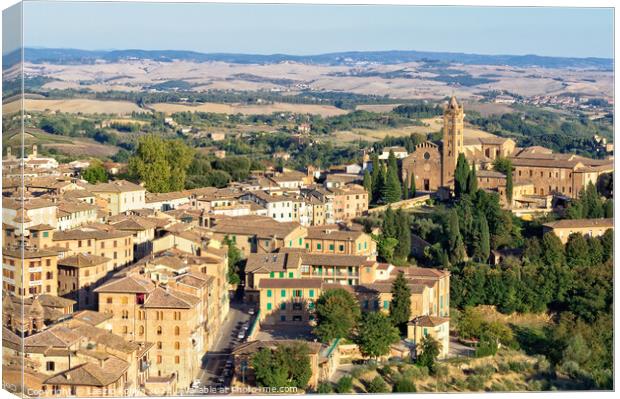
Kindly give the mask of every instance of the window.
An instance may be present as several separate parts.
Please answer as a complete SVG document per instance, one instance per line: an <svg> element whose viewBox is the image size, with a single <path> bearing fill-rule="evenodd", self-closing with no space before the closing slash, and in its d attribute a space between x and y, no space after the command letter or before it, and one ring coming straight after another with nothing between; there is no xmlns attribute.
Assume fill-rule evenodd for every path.
<svg viewBox="0 0 620 399"><path fill-rule="evenodd" d="M139 326L138 330L138 334L141 335L145 334L144 333L144 328L143 326Z"/></svg>
<svg viewBox="0 0 620 399"><path fill-rule="evenodd" d="M279 272L279 278L284 278L284 272Z"/></svg>
<svg viewBox="0 0 620 399"><path fill-rule="evenodd" d="M286 316L285 315L281 315L280 318L281 321L286 321Z"/></svg>
<svg viewBox="0 0 620 399"><path fill-rule="evenodd" d="M322 247L320 243L317 243L317 249L320 250L322 249Z"/></svg>
<svg viewBox="0 0 620 399"><path fill-rule="evenodd" d="M174 344L174 346L175 350L179 350L180 348L180 342L178 341L177 340Z"/></svg>
<svg viewBox="0 0 620 399"><path fill-rule="evenodd" d="M270 272L269 276L270 278L274 278L275 277L275 273L274 272Z"/></svg>
<svg viewBox="0 0 620 399"><path fill-rule="evenodd" d="M339 251L343 252L344 250L344 245L339 245Z"/></svg>
<svg viewBox="0 0 620 399"><path fill-rule="evenodd" d="M423 334L425 337L428 336L428 329L426 328L423 329Z"/></svg>
<svg viewBox="0 0 620 399"><path fill-rule="evenodd" d="M309 291L309 297L312 298L314 297L314 291L315 290L311 289Z"/></svg>
<svg viewBox="0 0 620 399"><path fill-rule="evenodd" d="M49 232L46 231L42 233L44 238L50 237L49 236Z"/></svg>
<svg viewBox="0 0 620 399"><path fill-rule="evenodd" d="M312 308L313 310L315 306L314 302L309 302L308 304L308 308L312 310Z"/></svg>
<svg viewBox="0 0 620 399"><path fill-rule="evenodd" d="M156 363L157 361L157 364L161 364L162 362L162 357L163 356L159 355L157 357Z"/></svg>
<svg viewBox="0 0 620 399"><path fill-rule="evenodd" d="M334 244L330 244L329 246L329 250L332 251L334 250Z"/></svg>
<svg viewBox="0 0 620 399"><path fill-rule="evenodd" d="M298 311L302 310L302 303L298 302L294 303L293 304L293 310Z"/></svg>
<svg viewBox="0 0 620 399"><path fill-rule="evenodd" d="M303 240L304 239L300 237L298 240L299 245L302 245Z"/></svg>
<svg viewBox="0 0 620 399"><path fill-rule="evenodd" d="M122 330L123 334L127 334L128 332L128 328L127 326L123 326L123 329Z"/></svg>
<svg viewBox="0 0 620 399"><path fill-rule="evenodd" d="M388 309L389 307L389 301L385 300L383 302L383 307L384 309Z"/></svg>
<svg viewBox="0 0 620 399"><path fill-rule="evenodd" d="M280 306L280 310L286 310L286 303L281 303Z"/></svg>
<svg viewBox="0 0 620 399"><path fill-rule="evenodd" d="M162 333L162 327L160 326L159 325L156 329L156 331L157 335L161 335Z"/></svg>
<svg viewBox="0 0 620 399"><path fill-rule="evenodd" d="M174 334L178 336L179 334L180 336L180 328L179 326L175 326L174 330Z"/></svg>
<svg viewBox="0 0 620 399"><path fill-rule="evenodd" d="M157 349L161 350L163 347L163 345L161 341L158 341L157 344Z"/></svg>
<svg viewBox="0 0 620 399"><path fill-rule="evenodd" d="M272 290L267 290L267 297L272 297Z"/></svg>
<svg viewBox="0 0 620 399"><path fill-rule="evenodd" d="M55 362L53 361L47 361L46 364L46 371L55 371Z"/></svg>
<svg viewBox="0 0 620 399"><path fill-rule="evenodd" d="M113 298L111 297L107 297L106 299L106 303L108 304L112 304L113 302Z"/></svg>
<svg viewBox="0 0 620 399"><path fill-rule="evenodd" d="M267 303L267 307L266 305L267 310L272 310L272 305L271 303Z"/></svg>
<svg viewBox="0 0 620 399"><path fill-rule="evenodd" d="M289 272L289 278L293 278L294 277L294 273L293 272Z"/></svg>
<svg viewBox="0 0 620 399"><path fill-rule="evenodd" d="M283 289L281 291L281 297L284 297L282 298L286 297L286 291L287 290Z"/></svg>

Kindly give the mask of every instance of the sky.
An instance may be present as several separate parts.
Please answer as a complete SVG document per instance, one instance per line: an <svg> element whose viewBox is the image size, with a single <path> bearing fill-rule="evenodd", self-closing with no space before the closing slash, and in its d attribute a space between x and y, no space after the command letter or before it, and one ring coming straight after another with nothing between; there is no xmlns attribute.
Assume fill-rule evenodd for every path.
<svg viewBox="0 0 620 399"><path fill-rule="evenodd" d="M519 55L526 54L556 56L613 58L613 10L609 8L560 8L377 6L208 4L190 3L109 3L42 2L24 2L24 46L29 47L95 49L191 50L208 53L213 52L268 54L280 53L302 55L355 50L409 50Z"/></svg>

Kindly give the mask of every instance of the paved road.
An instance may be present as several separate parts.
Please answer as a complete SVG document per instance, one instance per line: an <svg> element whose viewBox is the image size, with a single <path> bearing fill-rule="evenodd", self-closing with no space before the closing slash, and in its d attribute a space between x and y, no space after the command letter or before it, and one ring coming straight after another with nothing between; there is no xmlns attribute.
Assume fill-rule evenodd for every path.
<svg viewBox="0 0 620 399"><path fill-rule="evenodd" d="M239 330L244 323L250 320L250 316L247 312L247 307L238 298L231 301L229 313L227 317L224 321L219 334L210 350L203 355L202 364L202 369L197 378L201 380L201 386L216 386L219 378L223 372L226 360L231 359L230 353L233 347L241 342L237 337ZM230 383L230 376L226 376L224 384L227 387Z"/></svg>

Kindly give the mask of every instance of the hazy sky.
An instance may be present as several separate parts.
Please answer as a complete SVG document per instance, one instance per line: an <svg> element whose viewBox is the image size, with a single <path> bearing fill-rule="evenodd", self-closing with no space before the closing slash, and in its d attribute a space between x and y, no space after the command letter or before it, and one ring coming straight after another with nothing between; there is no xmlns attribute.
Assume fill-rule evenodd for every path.
<svg viewBox="0 0 620 399"><path fill-rule="evenodd" d="M584 57L613 57L613 9L555 8L518 8L386 6L266 5L166 3L48 3L35 1L24 3L24 45L30 46L90 49L178 49L204 52L313 54L351 50L416 50L461 52L485 54L529 54Z"/></svg>

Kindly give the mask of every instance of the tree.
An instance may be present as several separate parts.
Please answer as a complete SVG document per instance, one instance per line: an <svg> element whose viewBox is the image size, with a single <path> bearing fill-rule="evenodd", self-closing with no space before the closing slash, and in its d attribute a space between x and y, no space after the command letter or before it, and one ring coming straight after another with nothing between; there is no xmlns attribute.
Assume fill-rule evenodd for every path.
<svg viewBox="0 0 620 399"><path fill-rule="evenodd" d="M409 197L411 198L415 198L416 192L416 186L415 177L415 173L413 173L411 174L410 185L410 192Z"/></svg>
<svg viewBox="0 0 620 399"><path fill-rule="evenodd" d="M241 251L237 247L235 241L230 239L228 236L225 236L223 241L226 246L227 244L228 252L227 250L228 264L228 280L229 284L240 284L240 272L239 267L242 259L242 255Z"/></svg>
<svg viewBox="0 0 620 399"><path fill-rule="evenodd" d="M317 325L313 331L321 341L327 343L334 339L349 337L356 326L360 318L360 307L355 297L344 289L338 288L324 291L316 302L316 307Z"/></svg>
<svg viewBox="0 0 620 399"><path fill-rule="evenodd" d="M380 376L376 376L375 378L368 383L367 390L368 393L385 393L389 392L389 389L383 378Z"/></svg>
<svg viewBox="0 0 620 399"><path fill-rule="evenodd" d="M469 167L466 159L463 153L460 153L458 156L454 175L455 193L457 197L461 197L463 195L467 193L468 182L469 174Z"/></svg>
<svg viewBox="0 0 620 399"><path fill-rule="evenodd" d="M476 193L477 189L477 178L476 174L475 163L472 167L468 176L467 185L467 192L468 194L472 194Z"/></svg>
<svg viewBox="0 0 620 399"><path fill-rule="evenodd" d="M99 182L108 182L108 174L106 170L103 166L101 162L97 160L93 160L88 167L84 170L82 174L82 178L87 181L91 184L95 184Z"/></svg>
<svg viewBox="0 0 620 399"><path fill-rule="evenodd" d="M479 213L477 218L478 232L477 236L477 240L474 244L476 249L474 254L474 258L481 262L487 262L489 258L490 254L490 236L488 223L486 218L484 214Z"/></svg>
<svg viewBox="0 0 620 399"><path fill-rule="evenodd" d="M335 389L337 393L343 394L347 393L351 393L353 389L352 378L351 376L344 376L340 378L340 379L337 383Z"/></svg>
<svg viewBox="0 0 620 399"><path fill-rule="evenodd" d="M427 335L421 339L421 351L417 358L417 362L419 365L427 367L430 372L434 373L437 358L441 352L441 343L431 336Z"/></svg>
<svg viewBox="0 0 620 399"><path fill-rule="evenodd" d="M411 317L411 291L404 276L404 274L401 270L392 284L391 290L392 298L390 305L390 318L392 322L400 331L401 335L406 335L407 324Z"/></svg>
<svg viewBox="0 0 620 399"><path fill-rule="evenodd" d="M360 351L363 356L376 358L388 354L391 346L399 340L399 335L398 331L392 324L389 318L381 312L368 312L363 318L356 338Z"/></svg>
<svg viewBox="0 0 620 399"><path fill-rule="evenodd" d="M385 179L385 183L383 187L382 193L382 200L386 203L391 203L396 202L401 200L402 192L400 181L398 175L398 168L395 157L392 151L390 151L390 155L388 159L388 165L387 174Z"/></svg>
<svg viewBox="0 0 620 399"><path fill-rule="evenodd" d="M279 344L275 349L263 348L253 355L251 359L251 365L254 370L257 384L264 387L279 387L294 386L301 389L305 389L309 381L312 374L308 345L304 343L297 343L293 344Z"/></svg>
<svg viewBox="0 0 620 399"><path fill-rule="evenodd" d="M395 249L398 244L398 240L394 238L388 237L384 234L378 235L370 235L377 244L377 250L379 258L380 258L386 262L391 263L393 259Z"/></svg>
<svg viewBox="0 0 620 399"><path fill-rule="evenodd" d="M133 178L144 182L146 189L151 192L163 192L176 191L184 189L185 185L186 174L192 161L193 155L193 150L188 147L180 140L166 140L154 135L146 135L139 139L135 155L130 158L128 166L129 173Z"/></svg>
<svg viewBox="0 0 620 399"><path fill-rule="evenodd" d="M267 387L283 387L288 385L287 377L288 375L284 365L276 362L272 350L267 348L262 348L251 357L251 365L254 371L256 381L258 386Z"/></svg>
<svg viewBox="0 0 620 399"><path fill-rule="evenodd" d="M363 182L363 186L370 197L372 197L372 191L373 193L372 184L372 178L368 170L364 170Z"/></svg>
<svg viewBox="0 0 620 399"><path fill-rule="evenodd" d="M402 186L403 194L402 198L406 200L411 198L410 187L409 189L410 185L409 175L407 175L404 182Z"/></svg>
<svg viewBox="0 0 620 399"><path fill-rule="evenodd" d="M398 209L395 216L396 230L396 236L398 243L395 249L394 256L399 259L400 262L406 263L408 259L409 255L411 251L411 230L410 226L409 217L402 209Z"/></svg>
<svg viewBox="0 0 620 399"><path fill-rule="evenodd" d="M448 252L451 263L457 263L463 260L465 256L465 250L459 226L459 220L457 212L453 209L449 211L448 218L448 224L447 228L448 238Z"/></svg>
<svg viewBox="0 0 620 399"><path fill-rule="evenodd" d="M331 383L327 382L320 382L318 386L316 392L320 394L328 394L333 393L333 388Z"/></svg>

